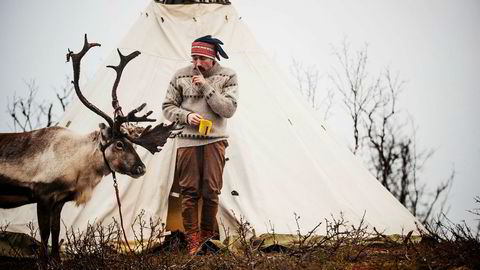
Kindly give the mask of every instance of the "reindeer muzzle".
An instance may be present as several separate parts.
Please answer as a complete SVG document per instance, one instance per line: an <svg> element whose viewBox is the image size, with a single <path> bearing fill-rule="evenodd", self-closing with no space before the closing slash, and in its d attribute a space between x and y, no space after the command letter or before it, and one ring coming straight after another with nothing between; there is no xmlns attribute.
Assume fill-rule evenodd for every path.
<svg viewBox="0 0 480 270"><path fill-rule="evenodd" d="M141 165L136 166L132 172L131 176L134 178L137 178L144 175L146 171L146 169L145 165L141 164Z"/></svg>

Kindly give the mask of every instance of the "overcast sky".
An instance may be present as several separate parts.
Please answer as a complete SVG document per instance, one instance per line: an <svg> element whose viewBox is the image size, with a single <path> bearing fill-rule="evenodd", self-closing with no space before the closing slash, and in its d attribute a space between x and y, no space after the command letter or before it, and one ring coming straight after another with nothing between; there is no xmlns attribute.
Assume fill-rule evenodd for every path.
<svg viewBox="0 0 480 270"><path fill-rule="evenodd" d="M475 207L473 197L480 194L480 174L478 170L480 163L480 124L479 115L480 87L477 81L480 77L480 2L475 0L439 0L417 1L369 0L365 1L349 0L322 1L318 0L285 1L273 0L231 0L242 18L256 35L257 40L276 62L287 70L292 57L307 65L313 65L320 72L319 91L325 91L329 86L327 75L336 63L331 48L340 45L344 38L348 39L353 49L360 49L365 43L369 43L369 59L371 63L371 73L376 73L388 66L407 82L399 103L402 110L412 116L418 128L417 134L420 148L433 148L436 152L427 164L425 178L431 187L448 177L453 166L456 171L455 183L450 193L450 217L456 221L473 218L466 210ZM66 48L81 44L83 33L87 33L92 40L101 41L103 47L95 52L97 56L88 58L84 70L88 80L150 1L149 0L65 1L1 0L0 5L0 88L3 97L0 101L0 132L12 131L12 125L6 112L7 97L11 99L15 92L19 97L26 94L25 82L34 78L40 90L40 99L51 100L55 98L55 89L65 84L65 75L72 73L70 64L65 64ZM330 125L348 142L350 134L339 121L330 121ZM342 119L341 113L337 112L333 119Z"/></svg>

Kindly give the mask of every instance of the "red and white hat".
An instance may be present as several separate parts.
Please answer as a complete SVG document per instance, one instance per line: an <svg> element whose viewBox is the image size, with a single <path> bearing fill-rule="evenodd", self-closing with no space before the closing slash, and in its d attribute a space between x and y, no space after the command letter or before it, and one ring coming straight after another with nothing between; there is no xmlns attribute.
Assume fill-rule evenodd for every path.
<svg viewBox="0 0 480 270"><path fill-rule="evenodd" d="M191 55L193 56L195 55L202 56L215 60L216 54L215 46L214 44L206 43L207 42L194 41L192 44Z"/></svg>

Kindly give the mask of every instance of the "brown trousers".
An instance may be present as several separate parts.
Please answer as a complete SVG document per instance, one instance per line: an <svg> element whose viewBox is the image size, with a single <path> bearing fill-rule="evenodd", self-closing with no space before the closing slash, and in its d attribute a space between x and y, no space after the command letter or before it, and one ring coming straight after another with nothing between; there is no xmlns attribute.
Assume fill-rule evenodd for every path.
<svg viewBox="0 0 480 270"><path fill-rule="evenodd" d="M201 214L201 222L200 226L201 230L210 231L214 231L216 226L216 217L218 210L219 200L218 196L220 193L223 183L223 171L225 163L225 149L228 145L227 140L217 142L200 146L179 148L177 151L175 175L179 182L180 188L182 208L183 225L186 233L193 233L198 231L198 203L200 198L203 198L203 204Z"/></svg>

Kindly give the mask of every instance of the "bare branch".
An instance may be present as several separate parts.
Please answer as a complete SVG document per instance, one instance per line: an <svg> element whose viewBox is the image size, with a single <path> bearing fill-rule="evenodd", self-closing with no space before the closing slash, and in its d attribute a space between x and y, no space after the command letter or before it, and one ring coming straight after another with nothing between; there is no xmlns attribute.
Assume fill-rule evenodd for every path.
<svg viewBox="0 0 480 270"><path fill-rule="evenodd" d="M376 78L370 83L368 82L369 76L367 71L368 55L368 48L367 44L361 51L357 51L355 57L351 57L349 53L349 46L345 38L340 49L334 49L333 53L337 60L340 66L340 72L335 70L333 75L328 75L336 89L342 95L342 101L346 107L352 120L353 136L354 141L352 151L356 155L362 143L361 141L362 137L360 133L360 129L364 122L363 115L370 103L372 102L373 96L378 90L380 86L380 78Z"/></svg>
<svg viewBox="0 0 480 270"><path fill-rule="evenodd" d="M425 184L420 182L418 173L433 153L433 150L417 150L415 130L411 119L411 127L407 126L407 122L403 121L397 107L399 96L405 85L405 81L400 79L398 73L393 74L388 66L379 76L373 76L367 73L368 55L368 45L351 56L349 46L345 39L340 48L334 50L340 69L333 72L329 77L333 83L334 89L340 93L347 112L351 118L354 142L352 153L357 154L365 148L360 146L368 146L369 154L363 152L362 155L369 158L372 172L386 189L390 191L398 200L423 222L427 221L438 206L444 212L449 189L454 177L454 172L447 181L438 186L430 197Z"/></svg>
<svg viewBox="0 0 480 270"><path fill-rule="evenodd" d="M318 86L321 76L317 68L313 66L307 68L303 66L300 62L292 58L292 62L290 66L290 69L295 80L299 91L306 99L309 105L315 110L321 110L324 121L328 118L331 108L333 104L334 95L334 91L331 89L329 89L324 93L318 91Z"/></svg>
<svg viewBox="0 0 480 270"><path fill-rule="evenodd" d="M62 90L60 94L58 91L58 89L56 95L58 101L59 101L62 108L62 111L65 112L66 108L70 102L72 97L72 95L74 88L71 83L71 80L69 76L68 75L65 77L66 83L61 89Z"/></svg>

